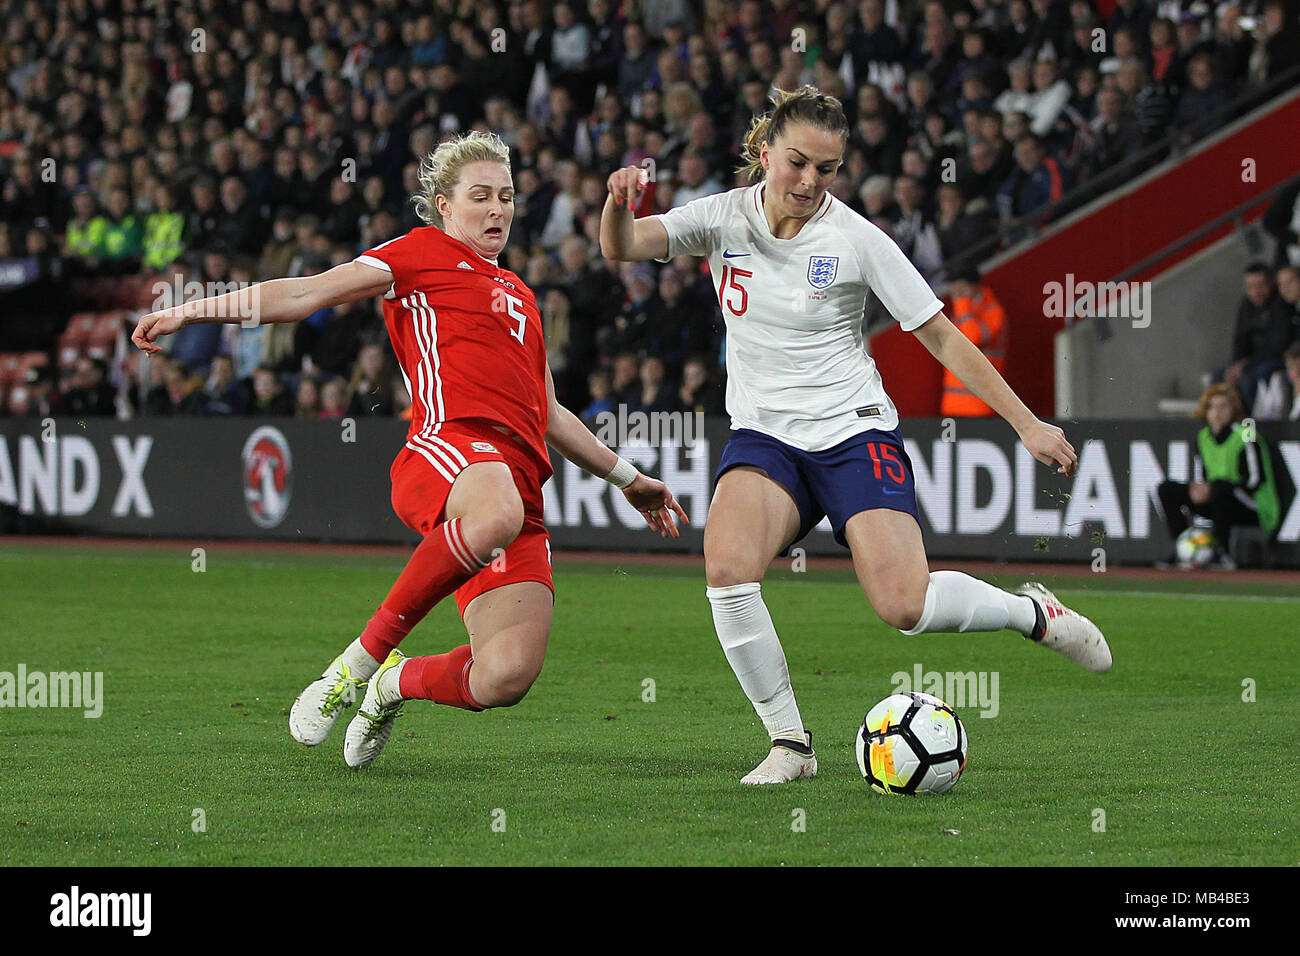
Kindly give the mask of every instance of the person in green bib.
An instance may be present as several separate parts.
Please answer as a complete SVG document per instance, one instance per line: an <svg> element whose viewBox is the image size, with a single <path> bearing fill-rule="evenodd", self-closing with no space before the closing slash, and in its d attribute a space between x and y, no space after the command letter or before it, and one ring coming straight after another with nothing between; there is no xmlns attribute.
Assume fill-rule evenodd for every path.
<svg viewBox="0 0 1300 956"><path fill-rule="evenodd" d="M1243 427L1241 401L1235 389L1222 384L1208 386L1201 396L1196 416L1204 425L1197 436L1197 455L1203 480L1190 482L1164 481L1157 489L1170 535L1174 542L1188 526L1191 514L1206 517L1213 523L1215 553L1209 567L1221 570L1235 570L1236 564L1226 550L1232 527L1240 525L1258 526L1267 535L1273 535L1279 523L1280 507L1268 447L1252 425ZM1176 564L1176 557L1170 557L1169 564Z"/></svg>

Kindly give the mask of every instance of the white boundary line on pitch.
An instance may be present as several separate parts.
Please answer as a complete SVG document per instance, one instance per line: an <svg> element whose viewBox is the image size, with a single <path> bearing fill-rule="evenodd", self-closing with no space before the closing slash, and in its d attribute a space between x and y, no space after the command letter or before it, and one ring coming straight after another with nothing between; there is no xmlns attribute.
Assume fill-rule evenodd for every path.
<svg viewBox="0 0 1300 956"><path fill-rule="evenodd" d="M1300 602L1300 597L1257 595L1237 595L1191 592L1163 592L1101 589L1091 590L1058 587L1056 590L1062 593L1082 594L1090 596L1111 596L1205 600L1276 603L1291 603Z"/></svg>

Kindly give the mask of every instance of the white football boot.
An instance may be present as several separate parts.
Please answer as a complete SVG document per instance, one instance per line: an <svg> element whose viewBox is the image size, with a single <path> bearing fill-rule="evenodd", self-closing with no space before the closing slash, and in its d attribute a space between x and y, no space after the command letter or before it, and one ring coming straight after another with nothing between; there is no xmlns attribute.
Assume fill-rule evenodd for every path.
<svg viewBox="0 0 1300 956"><path fill-rule="evenodd" d="M1051 591L1038 582L1029 582L1022 585L1015 593L1030 597L1036 608L1037 623L1034 632L1028 639L1059 652L1068 658L1093 672L1104 673L1112 667L1112 655L1104 635L1093 622L1062 604Z"/></svg>
<svg viewBox="0 0 1300 956"><path fill-rule="evenodd" d="M401 713L405 701L397 690L397 682L391 679L385 684L392 684L388 694L380 695L381 677L407 659L394 649L372 678L357 713L347 727L344 746L344 758L349 767L360 769L369 766L385 746L391 734L394 721Z"/></svg>
<svg viewBox="0 0 1300 956"><path fill-rule="evenodd" d="M758 766L740 781L745 785L761 785L786 783L805 777L814 777L817 771L817 761L811 745L811 732L806 732L806 741L802 743L790 740L773 740L770 753Z"/></svg>
<svg viewBox="0 0 1300 956"><path fill-rule="evenodd" d="M294 739L308 746L314 746L326 739L341 711L354 706L366 682L354 678L340 655L327 668L321 676L306 687L292 705L289 718L289 728Z"/></svg>

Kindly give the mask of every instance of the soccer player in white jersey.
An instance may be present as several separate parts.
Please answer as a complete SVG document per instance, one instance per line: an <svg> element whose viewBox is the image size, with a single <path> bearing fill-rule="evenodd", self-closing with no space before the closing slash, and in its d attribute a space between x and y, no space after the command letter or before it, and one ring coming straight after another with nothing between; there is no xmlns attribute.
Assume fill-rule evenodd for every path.
<svg viewBox="0 0 1300 956"><path fill-rule="evenodd" d="M1111 668L1111 652L1100 630L1037 583L1026 583L1013 594L955 570L928 571L909 460L898 433L898 415L863 340L861 325L867 293L874 290L898 323L1013 427L1032 456L1068 476L1077 468L1077 455L1060 428L1037 419L983 355L943 314L941 304L892 239L827 192L842 161L849 128L839 101L807 86L792 93L775 92L772 111L756 119L744 142L745 169L754 185L694 200L661 216L633 217L647 181L645 170L630 166L611 174L601 224L601 252L612 261L668 260L682 254L706 256L727 327L727 406L733 434L723 454L704 536L707 593L722 649L773 742L769 754L741 783L782 783L816 773L816 759L793 693L784 653L761 594L762 577L771 562L828 515L837 540L849 547L859 581L878 616L907 635L1011 629L1098 673Z"/></svg>

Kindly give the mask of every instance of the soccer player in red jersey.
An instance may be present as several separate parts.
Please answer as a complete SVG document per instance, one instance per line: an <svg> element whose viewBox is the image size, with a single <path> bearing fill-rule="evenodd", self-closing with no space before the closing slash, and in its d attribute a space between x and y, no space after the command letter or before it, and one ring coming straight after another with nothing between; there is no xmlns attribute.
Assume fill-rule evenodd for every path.
<svg viewBox="0 0 1300 956"><path fill-rule="evenodd" d="M514 192L507 146L494 134L474 132L441 144L422 164L415 210L428 225L375 247L354 260L316 276L270 280L240 291L194 301L142 316L131 339L149 355L159 351L158 338L194 322L293 322L330 306L381 295L387 328L413 403L408 437L391 468L393 507L401 520L424 537L396 582L360 635L297 697L290 714L291 735L308 746L320 743L363 686L366 694L345 735L344 758L353 768L369 765L383 747L405 699L425 699L473 711L516 704L524 697L542 668L552 619L553 591L548 537L542 522L542 485L552 472L546 446L619 487L653 530L674 538L686 514L663 483L644 475L601 443L572 413L556 403L535 295L518 276L497 264L514 218ZM395 648L435 604L454 592L470 641L442 655L406 658Z"/></svg>

